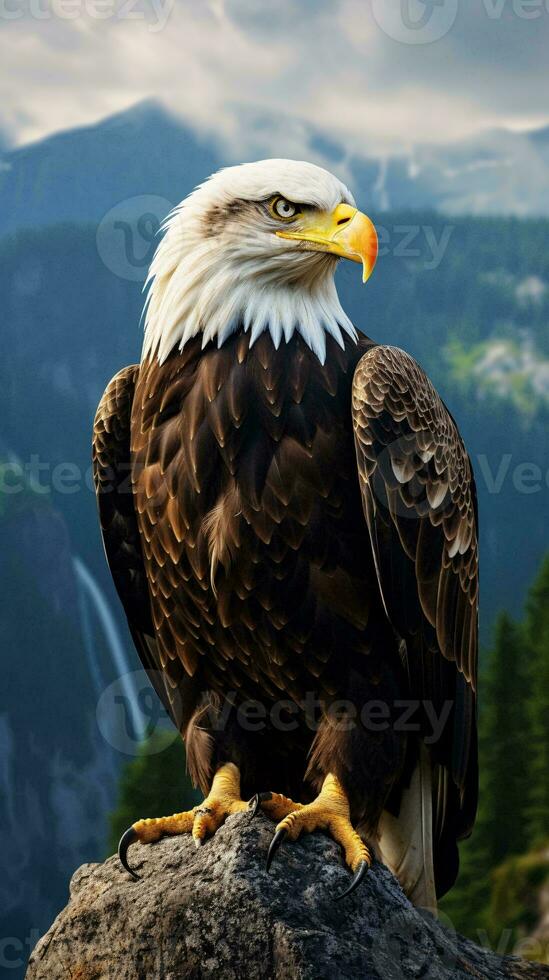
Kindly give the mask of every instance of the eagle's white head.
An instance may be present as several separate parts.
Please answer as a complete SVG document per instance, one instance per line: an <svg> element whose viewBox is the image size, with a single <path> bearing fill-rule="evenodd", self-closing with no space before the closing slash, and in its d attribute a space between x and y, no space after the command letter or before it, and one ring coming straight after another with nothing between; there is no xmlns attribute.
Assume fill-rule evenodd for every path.
<svg viewBox="0 0 549 980"><path fill-rule="evenodd" d="M348 188L328 171L306 162L272 159L222 169L193 191L165 220L163 237L149 270L143 357L156 356L162 364L174 348L182 349L190 339L201 333L203 346L214 340L219 347L237 328L250 332L252 344L263 331L269 331L276 348L298 331L323 364L326 356L326 332L332 335L342 347L344 333L356 339L355 329L340 305L333 276L339 256L362 262L364 282L373 269L377 254L377 236L371 220L357 210Z"/></svg>

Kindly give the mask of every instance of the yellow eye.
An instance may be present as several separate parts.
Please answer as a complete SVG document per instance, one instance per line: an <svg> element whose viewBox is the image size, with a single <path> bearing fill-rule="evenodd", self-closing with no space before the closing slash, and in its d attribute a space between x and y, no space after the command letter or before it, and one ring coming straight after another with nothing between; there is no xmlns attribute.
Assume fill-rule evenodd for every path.
<svg viewBox="0 0 549 980"><path fill-rule="evenodd" d="M285 221L290 220L296 216L299 212L298 206L284 198L280 196L276 196L270 203L270 210L272 215L277 218Z"/></svg>

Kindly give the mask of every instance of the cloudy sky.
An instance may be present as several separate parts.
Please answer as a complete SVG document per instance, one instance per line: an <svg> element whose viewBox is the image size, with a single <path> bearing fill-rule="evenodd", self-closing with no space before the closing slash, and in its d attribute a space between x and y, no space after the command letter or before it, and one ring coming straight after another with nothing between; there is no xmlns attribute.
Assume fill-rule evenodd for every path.
<svg viewBox="0 0 549 980"><path fill-rule="evenodd" d="M524 128L549 123L549 0L274 0L269 4L256 0L0 0L0 129L12 145L20 145L64 128L90 123L150 96L158 98L199 128L213 130L238 149L238 156L259 141L274 153L281 130L298 147L301 128L309 124L348 143L350 150L393 150L421 142L455 139L489 126Z"/></svg>

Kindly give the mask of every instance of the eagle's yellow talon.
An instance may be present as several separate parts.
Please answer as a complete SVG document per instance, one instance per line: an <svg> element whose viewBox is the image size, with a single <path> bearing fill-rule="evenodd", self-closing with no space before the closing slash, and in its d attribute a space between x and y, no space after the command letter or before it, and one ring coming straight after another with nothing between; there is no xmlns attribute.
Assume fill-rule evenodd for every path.
<svg viewBox="0 0 549 980"><path fill-rule="evenodd" d="M228 763L220 768L214 777L209 794L202 803L192 809L166 817L142 819L133 824L129 831L124 834L119 845L119 857L126 870L135 877L137 877L127 862L127 852L130 845L136 841L145 844L157 841L165 835L176 835L184 833L191 833L196 846L203 844L207 836L213 836L229 815L249 809L248 804L240 799L240 774L236 765Z"/></svg>
<svg viewBox="0 0 549 980"><path fill-rule="evenodd" d="M311 833L318 830L326 831L344 850L346 864L355 875L355 879L346 894L359 883L372 861L371 854L367 846L351 824L349 804L345 792L336 777L329 773L324 781L320 794L313 802L307 805L292 804L292 808L277 825L275 835L269 849L267 868L269 868L275 853L285 837L292 841L296 841L302 832Z"/></svg>

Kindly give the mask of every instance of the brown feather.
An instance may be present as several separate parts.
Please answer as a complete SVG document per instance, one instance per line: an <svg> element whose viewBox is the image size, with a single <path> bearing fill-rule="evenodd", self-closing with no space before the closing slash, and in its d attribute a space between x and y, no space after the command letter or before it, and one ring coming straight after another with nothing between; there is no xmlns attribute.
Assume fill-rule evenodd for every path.
<svg viewBox="0 0 549 980"><path fill-rule="evenodd" d="M415 696L439 706L448 699L453 706L454 737L437 748L437 758L454 781L437 777L434 819L444 836L452 826L450 846L455 848L455 837L468 834L476 806L477 787L476 778L475 697L477 663L478 571L475 485L471 465L453 420L420 367L403 350L378 346L365 354L356 370L353 388L353 418L357 456L365 515L368 522L381 589L391 621L406 643L406 660ZM456 788L460 795L452 810L448 800L456 799ZM448 866L458 867L447 855ZM410 623L418 624L410 634ZM434 645L436 653L426 655Z"/></svg>
<svg viewBox="0 0 549 980"><path fill-rule="evenodd" d="M414 748L392 725L385 732L373 732L360 721L349 734L332 727L329 714L334 701L347 698L359 710L373 698L393 706L402 697L432 698L437 708L447 696L455 699L452 730L433 751L440 772L433 784L441 862L472 820L474 788L477 566L474 488L470 466L453 422L417 364L401 352L347 339L344 350L329 336L324 366L297 334L276 351L267 333L250 348L249 335L238 332L219 348L195 338L160 365L154 358L120 373L105 392L94 428L94 462L102 527L108 559L140 654L166 707L185 734L190 773L206 793L215 766L230 759L242 767L244 795L265 787L302 796L305 770L315 786L327 771L336 772L348 792L353 817L374 826L384 805L396 809L414 763ZM232 711L249 699L260 701L268 713L280 699L297 707L297 728L282 732L269 724L259 733L244 731ZM321 706L319 731L307 723L306 704L310 694ZM104 493L114 469L116 485L131 475L131 493ZM215 721L225 702L233 706L226 724Z"/></svg>

